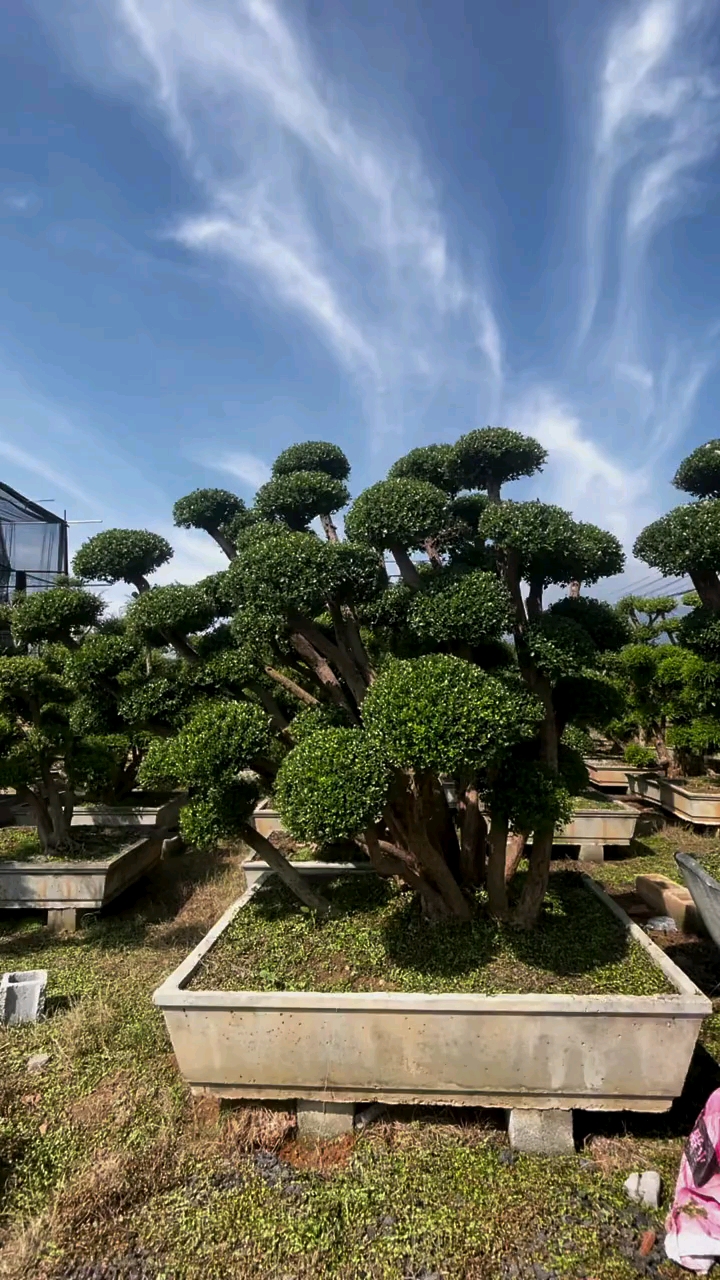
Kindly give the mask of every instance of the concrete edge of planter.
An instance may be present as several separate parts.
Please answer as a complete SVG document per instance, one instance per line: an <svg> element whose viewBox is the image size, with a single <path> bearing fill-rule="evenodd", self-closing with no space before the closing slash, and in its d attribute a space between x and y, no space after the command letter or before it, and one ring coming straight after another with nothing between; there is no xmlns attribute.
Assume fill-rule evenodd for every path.
<svg viewBox="0 0 720 1280"><path fill-rule="evenodd" d="M0 874L13 872L34 875L55 875L109 871L122 859L139 846L158 839L160 829L150 828L147 835L141 835L135 840L129 842L109 858L82 861L78 860L59 861L18 861L6 859L0 860Z"/></svg>
<svg viewBox="0 0 720 1280"><path fill-rule="evenodd" d="M403 1007L441 1011L474 1011L481 1005L498 1013L542 1010L559 1014L599 1013L605 1011L631 1016L667 1007L669 1013L706 1017L712 1012L712 1003L700 990L630 918L593 878L581 873L585 884L621 922L629 935L639 944L675 989L676 994L647 996L552 994L548 993L489 995L479 993L331 992L187 991L186 986L204 958L235 918L273 873L269 871L264 873L226 911L195 948L153 993L153 1003L161 1009L278 1008L306 1009L310 1008L357 1009L363 1006L397 1011ZM365 873L365 868L350 864L341 864L344 874ZM309 864L293 863L301 873Z"/></svg>

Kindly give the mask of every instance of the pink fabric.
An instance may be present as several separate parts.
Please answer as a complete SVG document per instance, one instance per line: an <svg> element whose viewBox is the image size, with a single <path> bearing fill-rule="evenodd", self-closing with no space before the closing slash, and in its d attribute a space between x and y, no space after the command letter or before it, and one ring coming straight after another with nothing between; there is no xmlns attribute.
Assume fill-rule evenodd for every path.
<svg viewBox="0 0 720 1280"><path fill-rule="evenodd" d="M720 1088L710 1096L687 1141L681 1164L672 1207L665 1224L666 1228L665 1250L668 1257L689 1270L701 1274L707 1274L720 1256Z"/></svg>

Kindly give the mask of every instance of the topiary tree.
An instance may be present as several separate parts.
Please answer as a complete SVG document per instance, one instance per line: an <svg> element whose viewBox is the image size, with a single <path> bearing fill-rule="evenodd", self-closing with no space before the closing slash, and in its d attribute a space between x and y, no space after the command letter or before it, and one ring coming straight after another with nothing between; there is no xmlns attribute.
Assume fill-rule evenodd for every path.
<svg viewBox="0 0 720 1280"><path fill-rule="evenodd" d="M256 509L261 520L279 520L295 530L303 530L318 516L323 523L328 537L336 541L338 534L330 517L348 503L349 493L344 482L334 478L321 471L299 471L293 473L276 476L260 488L256 496Z"/></svg>
<svg viewBox="0 0 720 1280"><path fill-rule="evenodd" d="M313 441L281 454L251 513L233 533L235 555L227 571L195 587L146 588L127 612L127 638L151 650L169 636L182 660L173 664L191 701L178 703L173 736L151 745L140 776L189 787L192 798L184 818L186 834L204 845L224 834L238 834L259 849L248 808L260 792L272 790L290 831L306 841L354 840L381 874L398 875L421 896L428 915L467 919L479 907L478 890L485 885L491 910L528 928L537 920L547 884L554 829L570 812L571 794L588 779L576 750L560 741L568 727L602 726L618 714L619 690L604 670L607 653L628 638L624 623L610 608L584 597L543 606L546 586L596 581L622 567L622 551L613 536L544 504L503 500L501 485L542 467L546 454L537 442L505 430L488 428L446 445L413 452L356 499L346 517L344 542L334 529L324 541L306 527L317 514L329 521L347 480L347 460L337 448ZM532 850L522 889L507 891L508 878L532 835ZM381 560L389 550L401 572L401 582L390 584ZM457 823L446 799L447 776L453 777L458 797ZM261 716L266 740L247 737ZM508 832L516 834L513 858L507 856ZM134 685L132 701L142 702L144 690Z"/></svg>
<svg viewBox="0 0 720 1280"><path fill-rule="evenodd" d="M87 734L73 722L75 691L62 668L62 645L38 645L41 655L14 654L0 658L0 786L14 789L19 798L28 802L34 814L42 847L48 855L72 847L71 826L75 790L79 787L103 788L115 767L119 747L106 735ZM66 621L71 614L72 592L68 590L67 608L61 609L56 598L50 614L54 620L62 613ZM78 613L87 607L86 593L77 592Z"/></svg>
<svg viewBox="0 0 720 1280"><path fill-rule="evenodd" d="M306 906L324 915L328 905L294 869L272 843L255 830L251 822L252 812L262 792L272 781L275 769L270 757L271 738L269 721L260 708L238 701L217 701L208 703L195 711L176 737L170 740L156 740L151 746L141 768L140 779L151 784L177 784L189 792L189 804L181 810L180 829L186 840L201 849L212 847L221 836L238 835L267 861Z"/></svg>
<svg viewBox="0 0 720 1280"><path fill-rule="evenodd" d="M209 533L231 561L235 555L234 541L229 531L236 530L247 514L245 503L238 497L228 491L220 489L197 489L177 501L173 508L173 520L177 527L202 529Z"/></svg>
<svg viewBox="0 0 720 1280"><path fill-rule="evenodd" d="M379 552L390 551L404 581L414 588L421 584L417 568L408 553L426 547L445 525L448 505L446 493L426 481L408 478L393 478L378 483L365 490L354 503L346 518L346 534L350 540L370 545Z"/></svg>
<svg viewBox="0 0 720 1280"><path fill-rule="evenodd" d="M486 491L492 502L499 502L501 486L509 481L531 476L543 468L548 454L537 440L504 428L489 428L473 430L461 437L454 446L459 470L462 480L457 489L478 489Z"/></svg>
<svg viewBox="0 0 720 1280"><path fill-rule="evenodd" d="M671 616L677 609L679 601L673 596L644 597L636 595L629 595L622 598L616 606L617 615L625 620L632 631L633 640L637 643L655 643L664 635L671 644L677 643L677 636L680 620Z"/></svg>
<svg viewBox="0 0 720 1280"><path fill-rule="evenodd" d="M139 593L149 590L148 576L171 559L173 552L169 543L161 536L145 530L109 529L94 535L83 544L73 559L73 572L82 580L112 583L123 581L135 587Z"/></svg>
<svg viewBox="0 0 720 1280"><path fill-rule="evenodd" d="M264 487L260 492L265 496L258 504L258 511L287 521L294 528L305 528L314 517L319 517L328 540L337 541L337 530L331 516L347 504L349 495L344 483L350 475L350 464L344 452L336 445L326 442L307 441L293 445L281 453L275 461L272 470L273 481L284 481L284 483ZM323 484L320 480L320 475L326 477Z"/></svg>

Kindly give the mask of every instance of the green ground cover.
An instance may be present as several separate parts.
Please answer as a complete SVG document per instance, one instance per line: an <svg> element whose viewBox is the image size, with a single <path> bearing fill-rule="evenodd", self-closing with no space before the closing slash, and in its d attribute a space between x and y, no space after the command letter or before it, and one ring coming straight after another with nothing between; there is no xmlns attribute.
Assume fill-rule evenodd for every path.
<svg viewBox="0 0 720 1280"><path fill-rule="evenodd" d="M530 992L653 994L672 991L665 978L597 897L572 872L554 874L539 928L527 934L496 923L481 908L469 926L452 921L431 924L422 916L417 898L390 882L372 878L340 879L322 888L331 905L331 917L323 922L301 907L286 888L274 878L240 911L193 978L193 989L446 992L457 991L491 994Z"/></svg>
<svg viewBox="0 0 720 1280"><path fill-rule="evenodd" d="M578 796L573 796L573 807L575 811L580 811L588 809L612 809L621 807L613 797L589 789Z"/></svg>
<svg viewBox="0 0 720 1280"><path fill-rule="evenodd" d="M12 826L0 829L0 861L61 862L103 860L112 856L128 845L150 833L151 828L127 827L73 827L72 845L60 853L49 856L44 854L35 827Z"/></svg>
<svg viewBox="0 0 720 1280"><path fill-rule="evenodd" d="M320 1276L335 1280L477 1280L633 1280L642 1274L676 1280L685 1274L662 1259L657 1242L644 1258L638 1251L649 1230L660 1235L685 1136L710 1091L720 1083L720 1012L707 1020L684 1096L667 1116L583 1114L577 1118L578 1156L554 1162L510 1155L500 1114L421 1111L393 1111L385 1122L332 1147L304 1151L295 1144L290 1115L192 1100L179 1079L160 1015L149 1002L152 989L173 969L242 890L241 850L188 856L161 865L113 911L91 920L76 935L52 936L37 917L0 916L0 954L3 969L49 968L49 1015L42 1025L0 1030L0 1276L5 1280L316 1280ZM720 866L720 842L680 833L649 838L623 858L592 869L607 884L620 889L642 871L672 871L672 851L679 846ZM621 1186L629 1171L656 1167L664 1177L664 1204L656 1214L629 1204ZM720 963L697 943L706 965L701 982L709 993L720 984ZM45 1071L28 1073L27 1058L38 1051L51 1054ZM685 963L698 980L697 960L686 945Z"/></svg>

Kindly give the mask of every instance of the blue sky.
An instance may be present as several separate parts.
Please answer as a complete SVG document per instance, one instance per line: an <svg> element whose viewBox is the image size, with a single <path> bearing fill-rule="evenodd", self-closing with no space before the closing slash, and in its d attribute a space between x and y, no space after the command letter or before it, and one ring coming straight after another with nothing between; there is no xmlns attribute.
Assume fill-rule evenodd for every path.
<svg viewBox="0 0 720 1280"><path fill-rule="evenodd" d="M718 429L720 60L717 0L505 0L310 0L4 0L0 81L3 139L0 176L0 479L76 518L155 528L169 536L178 550L165 579L198 577L222 563L208 538L171 529L171 502L198 484L231 487L249 501L277 452L298 438L335 439L352 458L354 491L381 476L399 453L491 422L537 434L552 456L536 492L612 529L628 544L640 527L678 499L668 481L680 456ZM94 526L74 527L75 545Z"/></svg>

